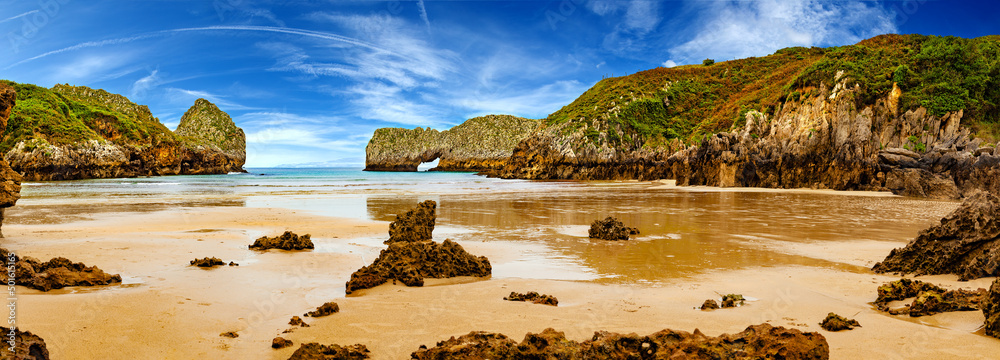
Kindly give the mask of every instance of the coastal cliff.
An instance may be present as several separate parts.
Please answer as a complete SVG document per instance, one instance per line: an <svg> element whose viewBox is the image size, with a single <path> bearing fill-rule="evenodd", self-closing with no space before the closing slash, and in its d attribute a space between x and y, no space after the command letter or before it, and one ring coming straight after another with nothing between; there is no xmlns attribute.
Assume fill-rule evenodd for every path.
<svg viewBox="0 0 1000 360"><path fill-rule="evenodd" d="M489 115L470 119L459 125L444 131L420 128L411 129L393 128L382 128L376 130L366 149L366 171L416 171L419 164L440 159L437 167L431 170L450 171L482 171L500 168L506 162L515 146L538 127L540 121L507 115Z"/></svg>
<svg viewBox="0 0 1000 360"><path fill-rule="evenodd" d="M20 197L21 183L22 179L19 173L12 170L8 163L4 160L0 158L0 227L2 227L4 209L14 206ZM4 135L12 108L15 106L17 95L14 89L0 82L0 138ZM3 237L2 231L0 231L0 238Z"/></svg>
<svg viewBox="0 0 1000 360"><path fill-rule="evenodd" d="M677 179L679 185L740 186L782 188L822 188L842 190L888 190L908 196L957 199L982 189L1000 193L1000 155L993 146L1000 117L1000 65L980 60L996 58L1000 37L972 39L887 35L840 48L786 48L766 57L743 59L709 65L692 65L671 69L659 68L623 77L604 79L571 104L550 115L539 130L518 143L505 166L487 173L495 177L529 179Z"/></svg>
<svg viewBox="0 0 1000 360"><path fill-rule="evenodd" d="M15 171L22 173L25 179L33 181L191 174L224 173L241 170L245 157L245 136L227 116L202 98L186 113L177 135L161 124L145 106L135 104L123 96L81 86L57 85L51 89L4 81L17 91L17 105L12 110L8 130L0 144L5 159Z"/></svg>

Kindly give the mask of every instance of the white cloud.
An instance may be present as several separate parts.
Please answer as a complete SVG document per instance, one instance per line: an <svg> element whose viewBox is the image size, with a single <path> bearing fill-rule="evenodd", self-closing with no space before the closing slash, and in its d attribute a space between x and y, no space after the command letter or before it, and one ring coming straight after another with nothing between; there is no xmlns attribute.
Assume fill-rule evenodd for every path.
<svg viewBox="0 0 1000 360"><path fill-rule="evenodd" d="M134 101L139 98L144 97L147 92L153 88L158 85L159 80L158 74L158 70L153 70L149 75L142 78L134 82L130 88L130 93L129 97Z"/></svg>
<svg viewBox="0 0 1000 360"><path fill-rule="evenodd" d="M639 0L631 1L591 1L586 4L587 8L598 15L615 19L618 23L611 32L606 35L603 41L603 47L607 50L620 55L624 55L645 50L648 46L645 41L646 36L653 32L661 22L660 5L659 1Z"/></svg>
<svg viewBox="0 0 1000 360"><path fill-rule="evenodd" d="M531 117L544 117L568 104L585 91L587 87L583 83L575 81L560 81L542 86L536 89L527 91L509 91L491 96L471 96L456 99L456 105L471 110L470 117L492 114L508 114Z"/></svg>
<svg viewBox="0 0 1000 360"><path fill-rule="evenodd" d="M671 60L666 60L663 64L662 62L662 66L668 68L676 67L678 65L675 61Z"/></svg>
<svg viewBox="0 0 1000 360"><path fill-rule="evenodd" d="M199 98L203 98L213 103L225 112L237 110L261 110L258 108L245 106L228 100L222 96L210 93L206 91L184 89L178 88L166 88L165 95L170 102L180 105L191 106Z"/></svg>
<svg viewBox="0 0 1000 360"><path fill-rule="evenodd" d="M417 4L420 15L428 30L429 32L430 28L430 23L426 8L424 1L425 0L418 0Z"/></svg>
<svg viewBox="0 0 1000 360"><path fill-rule="evenodd" d="M704 25L688 30L696 35L692 39L670 49L673 58L687 62L708 58L723 60L767 55L781 48L793 46L826 46L851 44L872 36L897 32L892 15L877 3L813 0L761 0L749 1L696 2L700 18L691 22Z"/></svg>

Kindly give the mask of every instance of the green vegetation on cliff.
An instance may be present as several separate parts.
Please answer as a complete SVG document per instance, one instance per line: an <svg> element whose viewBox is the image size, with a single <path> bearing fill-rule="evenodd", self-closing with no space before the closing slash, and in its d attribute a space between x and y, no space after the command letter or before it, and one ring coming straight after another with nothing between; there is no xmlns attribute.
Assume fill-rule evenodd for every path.
<svg viewBox="0 0 1000 360"><path fill-rule="evenodd" d="M784 101L796 101L815 94L821 85L832 87L834 77L841 72L861 89L855 100L862 106L887 97L896 82L902 91L899 106L901 112L923 106L936 115L965 109L964 124L973 128L979 136L994 142L1000 135L1000 36L990 36L973 39L916 35L883 35L853 45L829 48L785 48L771 55L715 63L710 66L682 66L674 68L657 68L626 76L603 79L570 104L550 115L546 120L547 125L561 125L566 133L586 126L585 136L597 144L606 140L612 147L624 143L658 147L676 139L689 144L705 135L742 126L747 111L754 110L773 116Z"/></svg>
<svg viewBox="0 0 1000 360"><path fill-rule="evenodd" d="M73 144L89 140L107 140L120 145L146 146L152 143L169 142L177 142L177 137L154 117L150 113L147 107L134 104L123 96L81 86L57 85L51 89L3 80L1 82L14 88L17 93L17 102L11 113L7 131L0 145L0 152L6 153L21 140L40 139L54 145Z"/></svg>
<svg viewBox="0 0 1000 360"><path fill-rule="evenodd" d="M228 152L235 151L242 152L245 148L245 136L242 129L237 127L229 115L207 100L198 98L195 103L181 118L175 133L187 144L215 147Z"/></svg>

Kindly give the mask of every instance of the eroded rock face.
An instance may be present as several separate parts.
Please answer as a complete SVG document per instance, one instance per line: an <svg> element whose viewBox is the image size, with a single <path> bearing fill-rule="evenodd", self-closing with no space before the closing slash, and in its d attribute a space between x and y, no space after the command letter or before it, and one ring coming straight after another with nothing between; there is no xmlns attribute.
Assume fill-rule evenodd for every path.
<svg viewBox="0 0 1000 360"><path fill-rule="evenodd" d="M505 115L490 115L471 119L446 131L418 128L412 130L397 128L384 128L376 130L366 149L366 171L416 171L418 166L422 163L440 159L436 170L449 171L480 171L499 168L510 156L515 145L538 127L540 121Z"/></svg>
<svg viewBox="0 0 1000 360"><path fill-rule="evenodd" d="M20 174L12 170L7 161L0 158L0 227L2 227L3 215L4 209L15 205L20 196L21 184L22 178ZM4 84L0 83L0 139L2 139L6 130L11 110L15 106L17 95L14 89ZM0 238L4 237L0 228Z"/></svg>
<svg viewBox="0 0 1000 360"><path fill-rule="evenodd" d="M987 335L1000 338L1000 279L997 279L992 285L987 296L984 301L983 310L986 319L985 326L985 331Z"/></svg>
<svg viewBox="0 0 1000 360"><path fill-rule="evenodd" d="M503 300L512 301L531 302L537 304L556 306L558 305L558 299L555 297L550 295L540 294L537 292L531 291L525 294L515 292L511 292L509 296L503 298L505 299Z"/></svg>
<svg viewBox="0 0 1000 360"><path fill-rule="evenodd" d="M314 245L309 234L307 234L300 236L290 231L285 231L282 235L275 237L267 237L265 236L257 239L249 248L255 250L267 250L271 249L294 250L299 250L314 249Z"/></svg>
<svg viewBox="0 0 1000 360"><path fill-rule="evenodd" d="M340 309L338 304L334 302L327 302L322 305L315 310L304 314L304 316L313 317L320 317L327 316L339 312Z"/></svg>
<svg viewBox="0 0 1000 360"><path fill-rule="evenodd" d="M412 359L545 359L665 359L669 358L700 359L738 358L757 359L829 359L829 346L824 336L817 333L803 333L797 330L762 324L749 327L739 334L724 334L718 337L708 337L696 330L692 333L681 331L665 330L646 336L605 332L596 332L592 339L581 343L566 339L563 333L548 328L539 334L527 334L522 342L518 343L501 334L476 332L439 342L434 348L423 347L410 355Z"/></svg>
<svg viewBox="0 0 1000 360"><path fill-rule="evenodd" d="M307 343L301 345L292 355L288 360L353 360L368 359L371 354L365 345L357 344L348 346L332 345L323 345L316 343Z"/></svg>
<svg viewBox="0 0 1000 360"><path fill-rule="evenodd" d="M424 278L445 278L463 276L485 277L491 275L492 266L486 257L472 255L467 252L458 244L446 239L442 244L431 241L421 242L401 242L391 243L372 264L361 268L351 275L351 279L346 283L346 290L348 294L357 290L371 288L385 283L390 280L399 281L408 286L423 286Z"/></svg>
<svg viewBox="0 0 1000 360"><path fill-rule="evenodd" d="M4 140L5 160L28 180L37 181L189 174L222 174L241 170L245 157L245 136L225 114L206 101L200 100L189 110L179 129L184 136L177 135L162 125L146 106L134 104L124 96L82 86L56 85L50 90L27 84L8 83L23 90L21 101L31 99L32 109L14 108L9 126L10 137ZM40 119L38 111L52 111ZM200 111L210 108L216 112Z"/></svg>
<svg viewBox="0 0 1000 360"><path fill-rule="evenodd" d="M957 274L961 280L966 280L1000 275L1000 198L988 192L978 192L963 201L961 206L941 220L940 224L921 231L917 237L903 248L894 249L883 262L876 264L872 269L878 273L911 273L915 275Z"/></svg>
<svg viewBox="0 0 1000 360"><path fill-rule="evenodd" d="M12 329L0 326L0 331L5 340L0 348L0 359L23 360L49 360L49 354L44 340L40 337L31 333L30 331L23 331L19 329L13 329L14 341L13 352L11 352L11 345L7 343Z"/></svg>
<svg viewBox="0 0 1000 360"><path fill-rule="evenodd" d="M589 232L589 237L599 239L615 241L620 240L629 240L630 236L639 234L638 228L629 227L625 226L621 221L613 217L609 216L603 220L595 220L591 225Z"/></svg>
<svg viewBox="0 0 1000 360"><path fill-rule="evenodd" d="M986 289L970 290L961 289L955 290L948 290L932 284L917 280L902 279L881 285L878 289L878 297L874 303L879 310L895 315L907 314L913 317L932 315L943 312L960 311L973 311L980 310L987 293ZM900 308L889 308L890 302L904 300L910 298L915 298L910 305Z"/></svg>
<svg viewBox="0 0 1000 360"><path fill-rule="evenodd" d="M95 266L89 267L82 263L74 263L65 258L57 257L45 262L41 262L35 258L14 256L16 273L16 284L43 291L47 291L72 286L90 286L105 285L122 282L121 275L110 275ZM5 259L9 258L9 251L0 247L0 254ZM2 272L2 281L7 282L7 272Z"/></svg>
<svg viewBox="0 0 1000 360"><path fill-rule="evenodd" d="M831 312L827 316L820 324L824 330L836 332L836 331L851 330L856 327L862 327L856 320L852 319L848 319L836 314Z"/></svg>
<svg viewBox="0 0 1000 360"><path fill-rule="evenodd" d="M432 200L428 200L421 203L415 208L403 214L397 215L396 220L390 224L389 232L390 238L384 243L424 241L431 240L436 218L436 202Z"/></svg>

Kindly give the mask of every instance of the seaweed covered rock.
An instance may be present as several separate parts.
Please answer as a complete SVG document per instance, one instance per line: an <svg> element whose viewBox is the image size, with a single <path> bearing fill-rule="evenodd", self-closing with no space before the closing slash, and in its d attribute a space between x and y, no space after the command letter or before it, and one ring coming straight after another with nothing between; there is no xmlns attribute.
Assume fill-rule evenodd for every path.
<svg viewBox="0 0 1000 360"><path fill-rule="evenodd" d="M46 360L50 359L48 350L44 341L42 338L28 331L23 331L16 328L13 329L0 326L0 332L5 340L0 348L0 359L29 360ZM13 344L7 342L13 339Z"/></svg>
<svg viewBox="0 0 1000 360"><path fill-rule="evenodd" d="M365 345L357 344L348 346L332 345L323 345L316 343L301 344L288 360L353 360L368 359L371 354Z"/></svg>
<svg viewBox="0 0 1000 360"><path fill-rule="evenodd" d="M206 258L191 260L190 265L201 267L212 267L225 265L225 262L218 258L214 257L204 257Z"/></svg>
<svg viewBox="0 0 1000 360"><path fill-rule="evenodd" d="M293 345L293 342L284 338L280 337L276 337L272 340L272 344L271 347L274 349L280 349L288 347Z"/></svg>
<svg viewBox="0 0 1000 360"><path fill-rule="evenodd" d="M738 294L728 294L723 296L721 306L723 308L731 308L740 306L744 305L745 299L742 295Z"/></svg>
<svg viewBox="0 0 1000 360"><path fill-rule="evenodd" d="M960 311L971 311L980 310L987 292L985 289L971 290L960 289L956 290L947 290L935 285L917 280L902 279L881 285L878 289L878 296L874 304L880 310L895 315L908 314L913 317L932 315L943 312ZM894 301L901 301L909 298L915 298L910 305L903 308L890 308L889 304Z"/></svg>
<svg viewBox="0 0 1000 360"><path fill-rule="evenodd" d="M620 221L613 217L609 216L603 220L595 220L591 225L589 232L589 237L606 240L629 240L630 236L639 234L638 228L627 227Z"/></svg>
<svg viewBox="0 0 1000 360"><path fill-rule="evenodd" d="M836 314L831 312L827 316L820 324L822 328L828 331L833 331L833 332L845 330L851 330L856 327L862 327L855 319L848 319Z"/></svg>
<svg viewBox="0 0 1000 360"><path fill-rule="evenodd" d="M311 317L320 317L327 316L339 312L339 305L335 302L327 302L322 305L315 310L304 314L304 316Z"/></svg>
<svg viewBox="0 0 1000 360"><path fill-rule="evenodd" d="M892 250L885 260L875 265L873 270L878 273L911 273L915 275L958 274L960 281L1000 275L1000 206L1000 198L988 192L978 192L964 200L960 207L941 220L940 224L931 227L920 232L918 237L902 248Z"/></svg>
<svg viewBox="0 0 1000 360"><path fill-rule="evenodd" d="M779 358L790 359L829 359L829 346L824 336L817 333L803 333L797 330L762 324L749 327L739 334L724 334L718 337L709 337L696 330L692 333L667 329L647 336L627 335L602 331L595 333L592 339L582 342L567 340L563 333L549 328L539 334L527 334L522 342L518 343L501 334L482 332L476 332L439 342L432 348L423 347L411 354L411 358L420 360L452 358L465 359L661 359L673 358L694 359L744 358L751 359Z"/></svg>
<svg viewBox="0 0 1000 360"><path fill-rule="evenodd" d="M530 292L523 294L515 292L511 292L509 296L503 298L505 299L503 300L512 301L531 302L537 304L556 306L558 305L558 301L556 297L549 295L539 294L538 292L530 291Z"/></svg>
<svg viewBox="0 0 1000 360"><path fill-rule="evenodd" d="M285 231L283 234L277 237L267 237L265 236L257 239L253 244L249 246L250 249L259 250L279 249L286 250L297 250L314 249L314 245L310 238L310 234L307 234L300 236L290 231Z"/></svg>
<svg viewBox="0 0 1000 360"><path fill-rule="evenodd" d="M74 263L65 258L57 257L43 263L33 257L19 257L14 254L16 284L43 291L47 291L72 286L89 286L106 285L114 283L120 283L122 280L120 275L110 275L95 266L89 267L82 263ZM8 259L12 256L6 249L0 248L0 253L4 259ZM2 272L3 281L7 283L7 272Z"/></svg>
<svg viewBox="0 0 1000 360"><path fill-rule="evenodd" d="M718 309L720 308L719 304L716 300L712 299L708 299L701 305L700 309L703 310L713 310Z"/></svg>
<svg viewBox="0 0 1000 360"><path fill-rule="evenodd" d="M985 329L986 334L1000 339L1000 279L996 279L992 285L987 296L984 301L983 306L983 312L986 318Z"/></svg>
<svg viewBox="0 0 1000 360"><path fill-rule="evenodd" d="M431 240L436 218L436 202L432 200L428 200L421 203L415 208L397 216L395 221L390 224L389 232L390 238L384 243L422 241Z"/></svg>
<svg viewBox="0 0 1000 360"><path fill-rule="evenodd" d="M462 276L471 276L482 277L491 275L492 267L487 258L483 256L475 256L468 253L458 244L450 240L446 240L442 243L428 242L401 242L391 243L372 264L361 268L351 275L351 279L346 283L346 290L349 294L356 290L371 288L392 280L397 280L408 286L423 286L424 277L435 278L444 278Z"/></svg>

